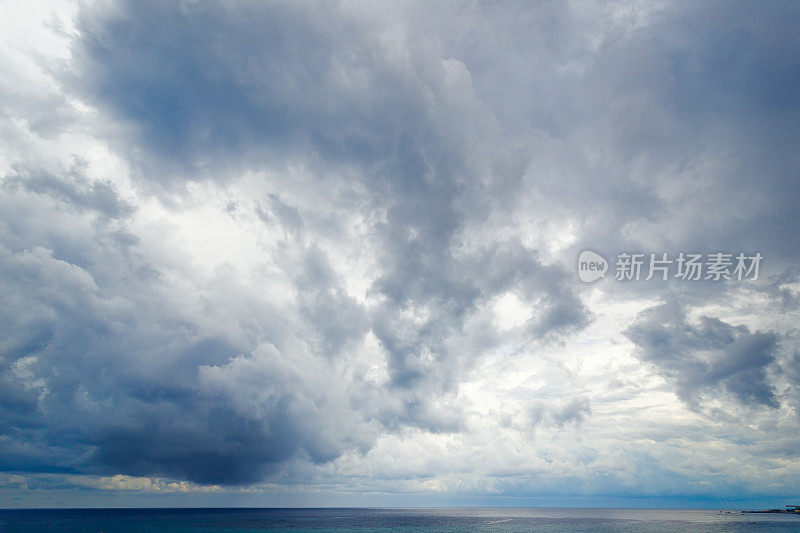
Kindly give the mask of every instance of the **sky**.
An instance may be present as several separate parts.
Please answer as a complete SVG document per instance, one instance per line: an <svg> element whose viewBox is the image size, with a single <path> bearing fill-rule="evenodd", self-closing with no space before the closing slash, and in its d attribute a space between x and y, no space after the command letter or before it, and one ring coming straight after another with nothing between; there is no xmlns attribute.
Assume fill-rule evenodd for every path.
<svg viewBox="0 0 800 533"><path fill-rule="evenodd" d="M800 4L786 1L525 2L122 0L118 1L0 0L0 507L125 506L717 506L720 497L743 507L782 506L800 500L800 40ZM584 282L578 258L584 250L607 271L598 279ZM700 279L680 274L688 254L699 254ZM625 267L625 257L643 261L640 277ZM735 271L739 254L754 269ZM649 272L656 258L669 270Z"/></svg>

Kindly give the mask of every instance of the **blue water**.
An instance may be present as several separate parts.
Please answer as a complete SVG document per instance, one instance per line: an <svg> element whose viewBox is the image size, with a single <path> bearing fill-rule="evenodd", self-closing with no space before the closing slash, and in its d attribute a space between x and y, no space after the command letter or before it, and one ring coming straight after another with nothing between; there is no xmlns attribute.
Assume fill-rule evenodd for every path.
<svg viewBox="0 0 800 533"><path fill-rule="evenodd" d="M85 510L0 510L0 532L156 532L181 533L313 531L318 532L378 531L417 532L491 531L504 532L542 531L555 532L588 531L623 532L669 532L674 531L703 532L800 531L800 516L770 514L720 515L714 510L657 509L628 509L500 508L486 509L464 508L420 509L107 509Z"/></svg>

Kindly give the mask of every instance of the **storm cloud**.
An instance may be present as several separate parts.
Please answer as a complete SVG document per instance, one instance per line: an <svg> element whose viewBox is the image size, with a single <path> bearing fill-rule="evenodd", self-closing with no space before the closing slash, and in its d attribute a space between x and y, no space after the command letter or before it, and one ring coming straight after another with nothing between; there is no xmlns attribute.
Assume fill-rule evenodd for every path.
<svg viewBox="0 0 800 533"><path fill-rule="evenodd" d="M635 343L640 350L642 360L655 366L669 379L675 381L677 394L685 401L695 404L707 388L719 387L729 393L737 400L744 403L754 403L773 408L778 406L775 388L770 384L767 374L776 361L777 337L773 332L752 332L745 326L735 327L716 318L701 316L696 325L689 323L683 309L677 303L659 305L643 311L636 323L626 330L625 334Z"/></svg>
<svg viewBox="0 0 800 533"><path fill-rule="evenodd" d="M793 486L797 412L798 216L799 9L792 3L684 2L644 6L634 3L407 3L381 6L366 2L168 2L121 0L10 9L0 60L6 81L0 87L0 471L8 473L8 495L36 496L30 486L89 487L207 487L298 495L299 503L318 503L311 494L455 496L513 498L572 492L597 496L752 494ZM610 275L591 286L580 282L574 270L579 251L589 248L610 258L621 251L763 253L763 269L758 280L618 282ZM768 461L787 458L775 478L758 477ZM717 472L721 456L734 457L746 470ZM754 421L745 429L737 422L743 412Z"/></svg>

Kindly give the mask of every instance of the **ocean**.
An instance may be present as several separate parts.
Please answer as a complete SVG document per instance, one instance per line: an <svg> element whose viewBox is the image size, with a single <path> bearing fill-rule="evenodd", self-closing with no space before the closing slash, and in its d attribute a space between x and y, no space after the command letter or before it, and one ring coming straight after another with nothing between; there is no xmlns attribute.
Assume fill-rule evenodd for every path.
<svg viewBox="0 0 800 533"><path fill-rule="evenodd" d="M721 515L716 510L676 509L499 508L431 508L397 509L315 508L311 509L100 509L0 510L0 529L3 533L22 532L74 532L89 533L156 532L179 533L316 531L321 532L445 532L468 531L493 532L525 532L532 531L555 532L590 531L613 532L703 532L800 531L800 515L762 514Z"/></svg>

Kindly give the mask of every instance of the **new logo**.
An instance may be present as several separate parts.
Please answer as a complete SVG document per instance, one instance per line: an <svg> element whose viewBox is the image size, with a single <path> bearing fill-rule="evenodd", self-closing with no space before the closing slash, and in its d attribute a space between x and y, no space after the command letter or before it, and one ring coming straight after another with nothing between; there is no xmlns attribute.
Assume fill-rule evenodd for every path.
<svg viewBox="0 0 800 533"><path fill-rule="evenodd" d="M586 283L591 283L603 277L608 269L608 262L599 254L590 250L585 250L580 253L578 260L578 272L580 280Z"/></svg>

